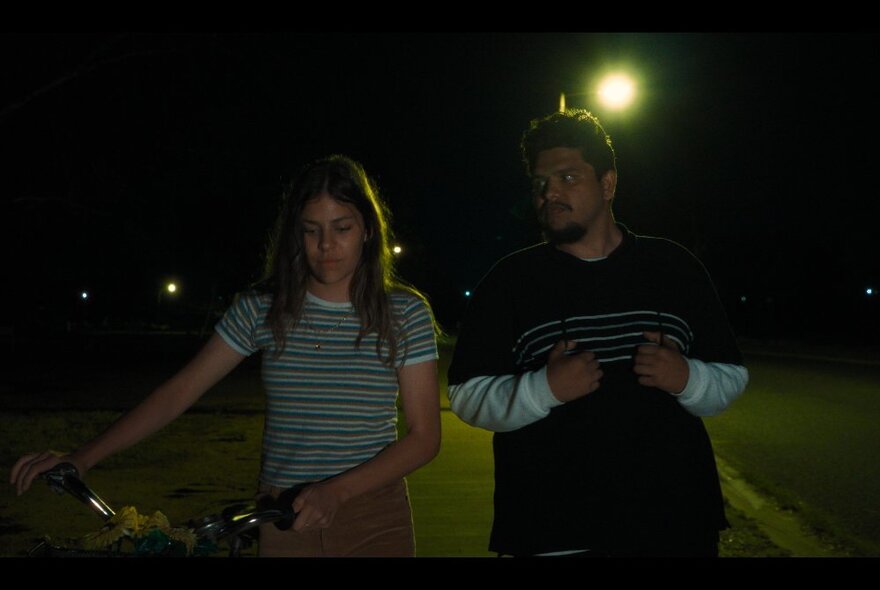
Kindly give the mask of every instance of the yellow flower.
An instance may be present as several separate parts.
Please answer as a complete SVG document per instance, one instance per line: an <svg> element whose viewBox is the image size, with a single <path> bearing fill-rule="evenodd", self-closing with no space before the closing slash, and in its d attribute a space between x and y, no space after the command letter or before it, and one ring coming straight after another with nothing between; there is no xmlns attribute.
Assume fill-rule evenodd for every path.
<svg viewBox="0 0 880 590"><path fill-rule="evenodd" d="M136 509L130 506L126 506L109 519L107 522L99 531L85 535L83 539L83 545L86 549L95 550L102 549L108 547L125 536L132 536L138 528L138 515Z"/></svg>
<svg viewBox="0 0 880 590"><path fill-rule="evenodd" d="M99 549L106 548L126 535L130 535L133 530L137 528L137 511L132 507L124 507L121 511L117 512L100 530L94 533L87 534L82 541L85 548L94 550Z"/></svg>
<svg viewBox="0 0 880 590"><path fill-rule="evenodd" d="M99 531L85 535L82 544L85 549L96 550L107 548L124 537L142 537L157 528L170 539L183 543L187 550L187 554L192 554L197 539L192 529L180 528L173 528L165 515L159 511L154 512L152 516L140 515L133 506L126 506L114 515Z"/></svg>
<svg viewBox="0 0 880 590"><path fill-rule="evenodd" d="M194 533L191 529L179 528L170 528L168 529L163 529L163 531L170 539L175 540L184 544L187 550L187 555L191 555L197 541L197 539Z"/></svg>
<svg viewBox="0 0 880 590"><path fill-rule="evenodd" d="M97 550L106 548L124 536L126 531L116 524L110 527L106 526L100 530L94 533L90 533L84 536L83 541L84 548L90 550Z"/></svg>
<svg viewBox="0 0 880 590"><path fill-rule="evenodd" d="M159 528L163 530L171 527L170 523L166 516L162 512L156 511L153 515L146 519L145 528Z"/></svg>
<svg viewBox="0 0 880 590"><path fill-rule="evenodd" d="M133 506L125 506L108 521L111 523L118 524L130 533L135 532L138 528L138 514L136 510Z"/></svg>

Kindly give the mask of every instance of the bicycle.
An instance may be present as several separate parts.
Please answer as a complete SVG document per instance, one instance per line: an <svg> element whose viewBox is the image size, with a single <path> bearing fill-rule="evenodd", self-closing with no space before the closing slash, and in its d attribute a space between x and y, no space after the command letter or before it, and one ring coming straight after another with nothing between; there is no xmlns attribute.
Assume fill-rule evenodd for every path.
<svg viewBox="0 0 880 590"><path fill-rule="evenodd" d="M207 555L218 551L220 542L225 541L229 547L228 557L239 557L242 550L250 547L257 541L261 524L272 523L281 530L290 529L297 515L292 508L293 501L306 484L300 484L283 491L276 499L266 495L253 504L235 504L228 506L218 514L213 514L188 521L184 530L190 531L194 540L193 547L200 550L186 552L195 555ZM81 479L75 466L70 463L61 463L41 475L51 489L59 494L67 493L89 507L108 523L116 516L116 512L93 490ZM121 552L119 545L114 551L74 549L52 545L48 540L41 541L28 552L28 556L57 557L124 557L144 555L153 556L180 556L180 548L166 535L164 547L161 535L155 534L152 539L147 538L144 544L149 546L140 552L136 545L134 554Z"/></svg>

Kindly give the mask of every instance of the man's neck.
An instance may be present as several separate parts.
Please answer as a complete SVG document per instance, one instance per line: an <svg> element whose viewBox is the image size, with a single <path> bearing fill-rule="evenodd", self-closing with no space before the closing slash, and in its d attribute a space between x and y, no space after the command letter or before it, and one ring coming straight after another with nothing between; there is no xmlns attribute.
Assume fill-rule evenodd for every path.
<svg viewBox="0 0 880 590"><path fill-rule="evenodd" d="M582 259L605 258L618 247L623 239L623 234L619 227L612 220L607 224L591 229L578 241L570 244L561 244L554 246L559 250Z"/></svg>

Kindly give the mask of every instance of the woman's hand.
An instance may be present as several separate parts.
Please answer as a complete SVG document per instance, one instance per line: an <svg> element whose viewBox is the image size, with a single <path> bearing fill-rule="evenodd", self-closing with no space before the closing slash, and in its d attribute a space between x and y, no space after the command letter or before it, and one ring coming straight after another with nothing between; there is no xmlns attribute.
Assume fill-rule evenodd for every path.
<svg viewBox="0 0 880 590"><path fill-rule="evenodd" d="M333 480L329 480L307 486L301 491L292 504L293 510L297 513L297 517L293 525L293 529L298 532L302 532L325 528L330 526L339 508L346 500L345 495Z"/></svg>
<svg viewBox="0 0 880 590"><path fill-rule="evenodd" d="M76 467L80 477L84 476L86 469L70 455L66 455L52 450L39 453L32 453L22 456L11 469L10 483L16 487L17 496L28 490L33 480L41 474L61 463L71 463Z"/></svg>

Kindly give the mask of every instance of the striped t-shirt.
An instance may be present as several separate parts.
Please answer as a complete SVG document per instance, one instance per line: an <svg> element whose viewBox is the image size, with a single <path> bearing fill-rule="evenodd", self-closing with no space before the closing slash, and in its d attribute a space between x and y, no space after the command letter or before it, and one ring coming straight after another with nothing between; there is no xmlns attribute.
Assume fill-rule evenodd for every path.
<svg viewBox="0 0 880 590"><path fill-rule="evenodd" d="M398 291L391 294L392 309L398 329L398 352L394 368L381 362L387 357L387 347L380 360L376 348L377 334L365 335L358 348L355 344L359 329L359 320L351 304L325 301L307 293L302 316L295 329L287 335L285 350L276 358L274 337L266 319L271 303L271 294L242 293L214 329L234 349L245 356L262 350L262 377L267 399L260 481L273 486L282 487L326 479L366 462L396 439L398 379L397 368L436 359L437 351L430 311L423 301L410 293Z"/></svg>

